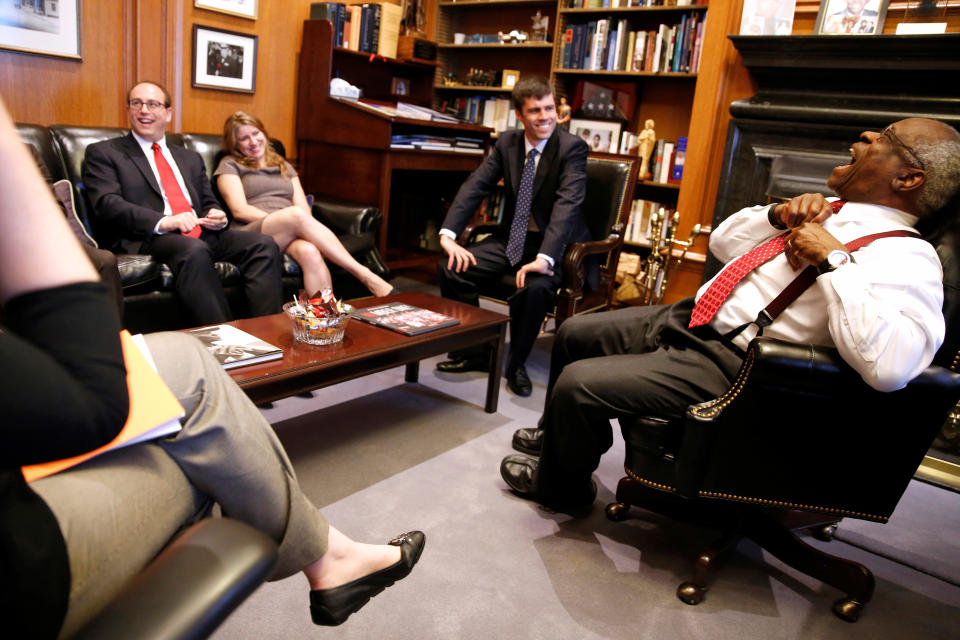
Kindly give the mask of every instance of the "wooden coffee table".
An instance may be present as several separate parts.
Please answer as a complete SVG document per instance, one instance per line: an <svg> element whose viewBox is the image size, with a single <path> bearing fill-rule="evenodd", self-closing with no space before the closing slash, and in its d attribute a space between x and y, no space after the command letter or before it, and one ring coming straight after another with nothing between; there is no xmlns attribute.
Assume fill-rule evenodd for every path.
<svg viewBox="0 0 960 640"><path fill-rule="evenodd" d="M284 313L229 322L234 326L283 349L283 358L266 363L244 366L228 371L231 376L255 403L260 404L367 375L402 365L406 365L405 380L412 383L418 380L420 360L478 344L492 345L490 372L488 378L485 411L491 414L497 410L505 336L509 316L421 292L413 292L358 301L354 306L365 307L388 301L397 301L428 309L458 318L461 324L410 337L354 319L349 322L342 343L324 346L315 346L293 341L292 322Z"/></svg>

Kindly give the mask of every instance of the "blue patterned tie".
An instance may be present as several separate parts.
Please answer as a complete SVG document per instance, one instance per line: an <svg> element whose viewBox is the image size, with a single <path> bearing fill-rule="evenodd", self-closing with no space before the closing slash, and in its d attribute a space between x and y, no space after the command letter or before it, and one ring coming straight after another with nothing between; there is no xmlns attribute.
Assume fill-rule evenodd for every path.
<svg viewBox="0 0 960 640"><path fill-rule="evenodd" d="M530 150L524 166L517 195L517 201L506 250L506 255L511 266L515 265L521 260L527 232L532 198L532 192L536 168L535 158L539 152L535 148Z"/></svg>

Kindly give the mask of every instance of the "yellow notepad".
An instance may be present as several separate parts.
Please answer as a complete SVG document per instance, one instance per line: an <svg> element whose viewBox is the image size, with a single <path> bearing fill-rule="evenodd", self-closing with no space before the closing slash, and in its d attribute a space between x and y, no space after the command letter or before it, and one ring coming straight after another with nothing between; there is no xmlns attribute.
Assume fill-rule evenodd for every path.
<svg viewBox="0 0 960 640"><path fill-rule="evenodd" d="M22 467L23 474L27 482L48 476L76 465L107 451L175 433L182 429L178 419L185 415L183 408L164 381L151 366L128 332L124 330L120 335L127 375L127 383L129 395L129 414L123 429L113 441L93 451L69 458Z"/></svg>

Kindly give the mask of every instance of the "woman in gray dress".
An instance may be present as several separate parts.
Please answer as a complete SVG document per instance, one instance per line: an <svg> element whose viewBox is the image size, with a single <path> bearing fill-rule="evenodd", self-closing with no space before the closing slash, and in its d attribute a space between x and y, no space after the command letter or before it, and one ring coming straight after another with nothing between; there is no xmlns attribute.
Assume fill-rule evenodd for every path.
<svg viewBox="0 0 960 640"><path fill-rule="evenodd" d="M296 171L286 160L272 149L267 132L259 118L238 110L227 119L224 126L223 147L229 153L222 160L214 173L218 188L233 216L232 228L262 232L272 237L281 249L297 261L303 271L305 288L311 294L332 289L332 279L324 258L334 262L356 277L374 296L385 296L393 290L392 286L359 262L346 250L333 232L313 217Z"/></svg>

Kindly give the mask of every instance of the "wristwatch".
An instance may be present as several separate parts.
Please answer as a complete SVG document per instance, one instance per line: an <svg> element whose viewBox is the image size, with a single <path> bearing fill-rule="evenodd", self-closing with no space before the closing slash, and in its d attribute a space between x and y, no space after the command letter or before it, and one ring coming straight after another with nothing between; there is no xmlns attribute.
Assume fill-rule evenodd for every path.
<svg viewBox="0 0 960 640"><path fill-rule="evenodd" d="M831 272L844 265L854 261L851 254L842 250L831 250L823 261L816 266L819 274Z"/></svg>

